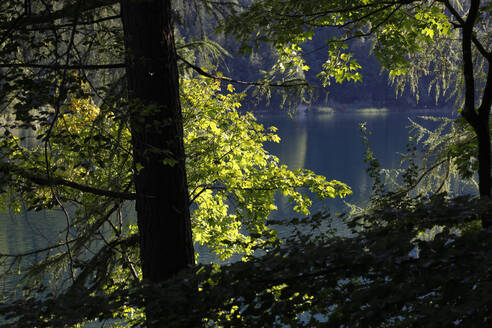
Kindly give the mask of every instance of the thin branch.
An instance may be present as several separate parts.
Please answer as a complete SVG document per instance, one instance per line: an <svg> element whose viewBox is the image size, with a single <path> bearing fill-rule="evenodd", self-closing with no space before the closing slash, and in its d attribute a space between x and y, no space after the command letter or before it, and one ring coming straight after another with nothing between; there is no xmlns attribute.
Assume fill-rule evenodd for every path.
<svg viewBox="0 0 492 328"><path fill-rule="evenodd" d="M309 17L313 16L320 17L331 14L345 13L367 8L383 5L391 6L401 4L399 5L405 4L409 4L415 1L415 0L411 1L377 1L373 3L365 4L351 7L341 8L332 9L308 14L295 14L287 15L277 14L277 16L284 17L284 19L300 18Z"/></svg>
<svg viewBox="0 0 492 328"><path fill-rule="evenodd" d="M86 288L85 284L91 273L96 270L99 265L104 265L103 261L107 261L111 254L114 250L116 246L121 245L127 246L137 244L140 238L138 234L133 234L124 239L117 239L110 242L102 247L89 261L85 263L83 269L78 275L74 283L69 289L80 288Z"/></svg>
<svg viewBox="0 0 492 328"><path fill-rule="evenodd" d="M456 19L459 23L460 24L458 24L451 22L452 25L456 28L464 28L465 24L465 21L458 12L451 4L448 0L436 0L439 2L444 3L446 7ZM475 35L472 34L471 37L473 43L484 58L485 57L489 62L489 63L492 62L492 52L488 52L485 48L480 42Z"/></svg>
<svg viewBox="0 0 492 328"><path fill-rule="evenodd" d="M443 164L447 161L448 161L448 158L445 159L435 163L430 167L425 170L416 181L413 185L402 191L401 190L401 194L406 194L412 190L417 187L417 186L423 179L427 174L439 166Z"/></svg>
<svg viewBox="0 0 492 328"><path fill-rule="evenodd" d="M450 157L448 156L446 169L446 173L442 180L442 182L437 190L436 189L436 194L440 192L444 186L446 181L448 180L450 172Z"/></svg>
<svg viewBox="0 0 492 328"><path fill-rule="evenodd" d="M189 205L190 207L192 203L193 204L196 199L205 191L209 189L210 188L203 187L201 191L200 189L200 192L196 193L197 194L193 196L189 201ZM195 189L196 191L196 188Z"/></svg>
<svg viewBox="0 0 492 328"><path fill-rule="evenodd" d="M55 109L55 116L47 132L44 144L44 153L46 173L50 189L54 199L62 209L66 219L66 224L67 226L65 238L66 245L69 262L69 266L72 283L74 283L75 279L74 265L70 245L68 241L70 233L71 222L70 217L66 208L60 199L54 186L51 182L50 161L49 162L48 150L50 143L49 139L55 125L60 110L61 102L66 96L67 90L65 86L67 71L65 68L62 74L59 93ZM65 65L68 65L70 61L70 50L74 47L74 43L78 19L80 15L77 10L73 17L72 24L72 29L69 43L67 48ZM81 1L79 0L76 5L77 9L80 7Z"/></svg>
<svg viewBox="0 0 492 328"><path fill-rule="evenodd" d="M97 70L102 69L106 69L125 68L126 64L122 63L108 64L82 64L70 65L44 64L22 63L11 63L13 64L0 63L0 68L41 68L55 70L78 69Z"/></svg>
<svg viewBox="0 0 492 328"><path fill-rule="evenodd" d="M216 80L227 82L244 85L257 86L264 86L266 85L272 87L284 87L305 86L310 85L306 82L302 82L301 83L302 79L295 79L287 81L280 83L268 83L245 81L237 80L226 77L222 77L210 74L199 67L189 62L182 57L178 55L177 58L184 62L188 66L194 70L199 74L206 77ZM292 83L294 82L300 82L298 83Z"/></svg>
<svg viewBox="0 0 492 328"><path fill-rule="evenodd" d="M249 188L241 187L216 186L209 184L204 184L202 185L198 185L195 189L195 190L200 187L205 189L212 190L231 190L252 191L269 191L280 190L280 187L275 185L268 187L253 187ZM297 188L307 188L310 186L306 185L288 185L282 184L285 187L296 189ZM200 194L204 191L202 190L198 193ZM279 181L279 186L281 183Z"/></svg>
<svg viewBox="0 0 492 328"><path fill-rule="evenodd" d="M140 281L139 276L133 262L131 260L128 255L126 247L122 244L122 254L126 264L128 265L128 268L136 281ZM118 209L119 224L120 224L119 228L120 228L118 233L117 231L117 236L121 236L123 221L123 217L122 213L121 204Z"/></svg>
<svg viewBox="0 0 492 328"><path fill-rule="evenodd" d="M22 20L25 14L24 12L23 14L22 14L12 22L10 23L11 27L10 25L5 32L0 40L0 44L2 44L8 39L10 35L20 23Z"/></svg>
<svg viewBox="0 0 492 328"><path fill-rule="evenodd" d="M399 8L403 5L401 4L394 9L383 19L378 23L370 28L368 32L362 33L354 34L341 39L328 39L325 45L319 47L311 51L304 53L304 57L310 55L327 47L329 47L330 43L344 43L354 39L357 39L370 36L380 27L390 19ZM359 20L353 20L343 25L351 24L356 22ZM390 7L384 7L385 10ZM319 25L322 26L324 25Z"/></svg>
<svg viewBox="0 0 492 328"><path fill-rule="evenodd" d="M80 191L102 196L109 197L126 200L136 200L136 194L132 193L107 190L96 188L89 186L83 185L70 181L60 178L51 178L51 181L44 177L32 175L26 172L20 172L18 174L32 182L39 185L48 186L50 183L54 185L59 185L69 187Z"/></svg>
<svg viewBox="0 0 492 328"><path fill-rule="evenodd" d="M116 15L104 17L90 21L78 22L76 26L91 25L99 23L100 23L105 21L117 19L121 17L120 14ZM54 25L39 27L28 29L25 31L41 31L46 30L59 29L72 26L72 24L62 24L58 25Z"/></svg>
<svg viewBox="0 0 492 328"><path fill-rule="evenodd" d="M27 256L37 254L44 252L61 247L66 246L67 242L57 244L53 245L43 248L29 251L21 253L0 253L0 257L14 257L18 258ZM68 241L68 243L72 243L77 241L83 237L79 237Z"/></svg>
<svg viewBox="0 0 492 328"><path fill-rule="evenodd" d="M49 186L50 184L69 187L83 192L87 192L92 194L124 200L136 200L136 194L128 192L123 192L107 190L84 185L61 178L53 177L50 179L44 176L20 169L18 167L4 163L0 163L0 172L4 172L7 174L14 174L19 176L35 184L42 186Z"/></svg>
<svg viewBox="0 0 492 328"><path fill-rule="evenodd" d="M373 15L397 5L396 9L391 12L386 19L383 20L383 22L387 20L390 17L400 8L401 8L402 4L395 3L391 3L384 6L383 6L367 13L361 16L347 22L341 25L328 25L312 23L309 21L304 22L312 26L320 27L327 26L337 27L337 28L341 29L349 25L352 25L357 23L360 22L368 17L373 16Z"/></svg>
<svg viewBox="0 0 492 328"><path fill-rule="evenodd" d="M119 0L86 0L81 2L74 5L68 5L61 9L47 14L41 14L31 15L22 19L18 22L18 26L28 26L38 24L49 23L55 20L65 18L71 18L78 14L88 11L96 9L101 7L108 6L116 4ZM0 25L0 29L4 29L10 27L14 22L10 21Z"/></svg>

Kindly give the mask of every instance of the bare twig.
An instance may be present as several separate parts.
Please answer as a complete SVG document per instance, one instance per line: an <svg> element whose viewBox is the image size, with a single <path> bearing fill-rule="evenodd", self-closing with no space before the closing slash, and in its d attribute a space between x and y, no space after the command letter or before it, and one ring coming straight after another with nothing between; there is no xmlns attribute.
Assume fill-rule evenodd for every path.
<svg viewBox="0 0 492 328"><path fill-rule="evenodd" d="M71 220L68 212L66 208L59 198L54 186L51 182L50 162L48 154L49 142L50 136L56 123L60 110L61 102L66 97L67 91L64 85L67 77L67 72L64 68L62 75L62 77L59 88L60 89L55 109L55 115L45 137L44 150L44 154L46 166L46 172L52 195L58 204L62 209L66 219L67 228L65 238L68 256L69 258L69 269L70 269L72 284L75 280L74 265L70 247L68 240L70 233ZM73 47L79 15L75 14L73 18L73 25L69 43L67 48L65 65L68 66L70 59L70 49ZM81 1L78 1L77 7L80 5Z"/></svg>

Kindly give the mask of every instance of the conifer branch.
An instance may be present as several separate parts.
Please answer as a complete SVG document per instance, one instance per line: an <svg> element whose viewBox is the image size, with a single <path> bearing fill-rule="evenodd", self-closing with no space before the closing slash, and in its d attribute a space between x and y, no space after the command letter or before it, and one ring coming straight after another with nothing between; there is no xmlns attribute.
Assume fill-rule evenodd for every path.
<svg viewBox="0 0 492 328"><path fill-rule="evenodd" d="M81 64L69 65L47 64L21 63L14 63L10 64L4 63L0 63L0 68L35 68L56 70L69 69L82 69L91 70L108 69L125 68L126 64L122 63L108 64Z"/></svg>

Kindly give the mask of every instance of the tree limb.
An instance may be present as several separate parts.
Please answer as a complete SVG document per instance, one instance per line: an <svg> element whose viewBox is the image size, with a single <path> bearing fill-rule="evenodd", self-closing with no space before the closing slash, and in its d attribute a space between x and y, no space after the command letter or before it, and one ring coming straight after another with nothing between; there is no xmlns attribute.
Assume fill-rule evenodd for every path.
<svg viewBox="0 0 492 328"><path fill-rule="evenodd" d="M133 193L120 192L100 189L84 185L79 184L74 182L59 178L52 178L51 181L46 178L37 176L23 176L33 182L39 185L43 185L47 186L51 184L56 185L66 186L80 191L91 193L97 195L115 198L119 199L132 200L136 200L136 195Z"/></svg>
<svg viewBox="0 0 492 328"><path fill-rule="evenodd" d="M65 242L49 246L44 248L38 249L33 250L21 253L0 253L0 257L23 257L40 253L54 249L61 247L66 246L67 243L72 243L82 238L83 237L79 237L68 241L69 242Z"/></svg>
<svg viewBox="0 0 492 328"><path fill-rule="evenodd" d="M117 15L108 16L97 19L90 21L86 21L78 22L76 26L91 25L106 21L120 18L121 17L119 14ZM52 24L54 25L39 27L35 27L27 30L30 31L41 31L46 30L59 29L63 28L70 27L73 25L71 24L64 24L56 25Z"/></svg>
<svg viewBox="0 0 492 328"><path fill-rule="evenodd" d="M0 63L0 68L42 68L54 70L71 69L84 69L93 70L106 69L125 68L126 64L122 63L108 64L87 64L67 65L45 64L21 63L14 63L10 64Z"/></svg>
<svg viewBox="0 0 492 328"><path fill-rule="evenodd" d="M236 80L231 78L226 77L222 77L210 74L199 67L189 62L182 57L177 54L177 58L182 61L188 66L194 70L199 74L206 77L216 80L238 84L244 85L257 86L263 86L266 84L261 82L256 82ZM268 83L265 85L272 87L283 87L304 86L308 86L309 84L300 79L295 79L297 80L292 80L286 81L282 83ZM292 83L294 82L300 82L298 83Z"/></svg>
<svg viewBox="0 0 492 328"><path fill-rule="evenodd" d="M52 22L55 20L69 17L73 17L75 14L96 9L101 7L113 5L119 2L117 0L84 0L80 4L68 5L61 9L48 14L32 14L28 16L24 16L21 21L17 23L10 21L0 25L0 29L8 29L14 23L18 26L21 27Z"/></svg>
<svg viewBox="0 0 492 328"><path fill-rule="evenodd" d="M446 7L451 13L459 23L460 24L458 24L451 22L452 25L456 28L463 28L465 24L465 21L460 15L454 7L450 4L449 0L438 0L438 2L440 2L444 3ZM471 38L473 43L484 58L485 57L489 62L489 63L492 62L492 52L488 52L485 48L476 37L476 36L472 34Z"/></svg>
<svg viewBox="0 0 492 328"><path fill-rule="evenodd" d="M342 8L338 8L316 12L311 13L307 14L277 14L277 16L284 17L284 19L289 20L295 18L299 18L310 17L315 16L316 18L331 14L334 14L351 12L368 8L376 7L381 5L392 6L400 4L401 5L405 4L409 4L416 1L415 0L407 1L396 0L398 1L376 1L372 3L364 4Z"/></svg>
<svg viewBox="0 0 492 328"><path fill-rule="evenodd" d="M31 182L41 186L45 186L56 185L69 187L80 191L85 192L91 193L97 195L119 199L128 200L135 200L137 196L133 193L113 191L101 189L97 188L76 183L65 179L52 177L53 178L49 179L47 177L36 175L32 173L15 168L10 165L2 164L0 167L0 172L4 171L16 174L30 181Z"/></svg>

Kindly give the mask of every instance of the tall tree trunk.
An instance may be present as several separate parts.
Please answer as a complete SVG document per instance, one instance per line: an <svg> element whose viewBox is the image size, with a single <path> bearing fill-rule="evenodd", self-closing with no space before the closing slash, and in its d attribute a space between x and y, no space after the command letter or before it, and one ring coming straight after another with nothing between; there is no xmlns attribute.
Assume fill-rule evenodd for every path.
<svg viewBox="0 0 492 328"><path fill-rule="evenodd" d="M155 283L162 282L180 270L194 264L194 254L190 222L188 187L186 178L181 107L179 99L179 84L172 21L171 0L122 0L120 3L127 55L127 76L131 113L130 121L134 159L138 172L135 177L137 218L140 237L140 255L142 264L143 278Z"/></svg>
<svg viewBox="0 0 492 328"><path fill-rule="evenodd" d="M490 147L491 143L489 128L489 124L488 120L483 120L485 121L480 121L479 128L474 132L477 134L478 144L478 157L479 167L478 171L479 179L479 191L480 195L486 197L490 198L491 194L491 180L490 176L491 160L491 151Z"/></svg>
<svg viewBox="0 0 492 328"><path fill-rule="evenodd" d="M491 199L492 179L490 170L492 165L491 160L491 142L489 120L492 103L492 64L489 58L488 67L488 71L486 84L483 92L481 105L478 110L479 114L481 130L477 135L479 141L479 182L487 179L487 183L480 182L479 189L480 187L480 195L485 196ZM484 228L488 228L492 227L492 213L488 213L487 216L482 218L482 223Z"/></svg>
<svg viewBox="0 0 492 328"><path fill-rule="evenodd" d="M481 197L491 199L492 178L491 180L491 139L490 134L489 119L492 100L492 67L489 59L488 75L486 84L482 98L481 104L477 111L475 107L475 80L473 64L472 45L473 29L475 25L479 10L480 4L480 0L471 0L468 15L462 25L462 42L463 70L465 86L465 103L462 115L472 127L477 137L478 147L478 160L479 166L478 170L479 180L479 192ZM492 219L488 215L482 218L482 223L485 228L492 226Z"/></svg>

